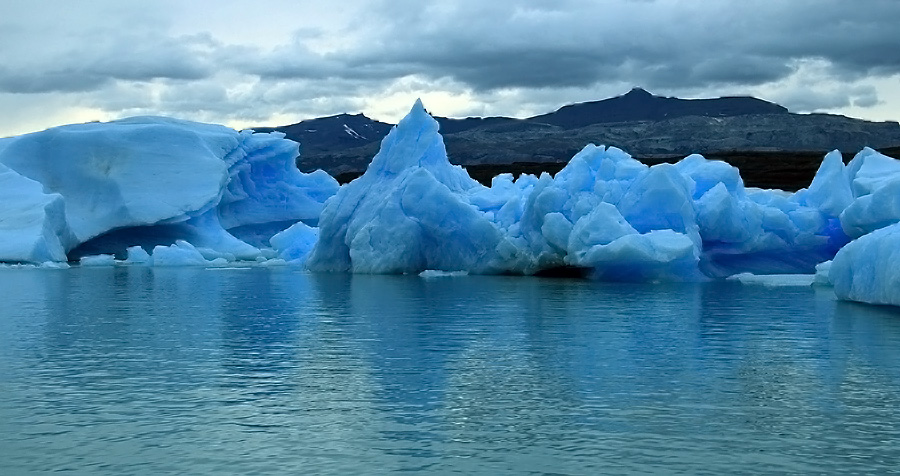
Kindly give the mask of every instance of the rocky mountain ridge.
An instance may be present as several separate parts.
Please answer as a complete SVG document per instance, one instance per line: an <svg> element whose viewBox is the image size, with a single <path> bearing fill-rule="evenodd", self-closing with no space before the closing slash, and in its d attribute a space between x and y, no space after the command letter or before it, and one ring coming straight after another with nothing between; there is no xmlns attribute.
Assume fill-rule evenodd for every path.
<svg viewBox="0 0 900 476"><path fill-rule="evenodd" d="M776 104L750 97L731 97L693 100L656 96L636 87L625 95L603 100L563 106L555 112L524 119L501 117L453 119L437 117L451 162L465 166L476 176L481 169L487 173L556 171L588 143L616 146L647 163L677 160L691 153L701 153L708 157L726 160L742 157L742 173L751 185L774 185L789 189L805 186L826 152L837 148L849 156L867 146L882 150L900 147L900 125L896 122L873 122L828 114L795 114ZM254 128L258 131L278 130L301 144L300 170L311 171L320 168L345 182L363 172L392 125L370 119L361 114L342 114L274 128ZM796 171L783 179L777 175L785 168Z"/></svg>

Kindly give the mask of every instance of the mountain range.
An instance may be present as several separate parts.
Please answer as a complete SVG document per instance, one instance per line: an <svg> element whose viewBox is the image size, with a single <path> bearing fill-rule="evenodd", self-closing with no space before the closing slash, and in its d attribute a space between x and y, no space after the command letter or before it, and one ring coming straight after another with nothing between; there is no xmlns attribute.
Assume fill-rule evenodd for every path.
<svg viewBox="0 0 900 476"><path fill-rule="evenodd" d="M701 153L708 158L724 160L738 167L749 185L788 189L796 189L807 185L826 152L839 148L848 158L867 145L894 156L900 151L900 125L896 122L874 122L828 114L796 114L777 104L751 97L726 97L710 99L684 99L656 96L640 88L635 88L623 95L603 100L566 105L553 112L522 119L503 117L468 118L460 119L437 117L451 162L466 167L474 178L486 183L496 174L506 172L555 173L586 144L593 143L619 147L648 164L675 161L691 153ZM358 114L341 114L308 120L286 126L253 128L258 132L279 131L302 145L298 166L303 171L322 169L344 182L361 174L377 151L381 140L393 126Z"/></svg>

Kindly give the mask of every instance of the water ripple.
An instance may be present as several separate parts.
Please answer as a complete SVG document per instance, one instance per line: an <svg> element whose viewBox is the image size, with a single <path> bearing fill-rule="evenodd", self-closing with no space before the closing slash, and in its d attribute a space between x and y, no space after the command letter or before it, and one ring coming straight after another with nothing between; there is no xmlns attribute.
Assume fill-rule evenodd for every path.
<svg viewBox="0 0 900 476"><path fill-rule="evenodd" d="M0 307L0 473L9 475L66 472L78 474L349 474L403 471L427 473L602 474L684 473L689 474L890 473L900 466L900 315L895 310L839 303L814 288L769 289L730 283L695 285L614 285L581 281L476 276L451 280L369 276L312 276L288 270L168 270L120 269L103 270L0 270L0 288L13 290Z"/></svg>

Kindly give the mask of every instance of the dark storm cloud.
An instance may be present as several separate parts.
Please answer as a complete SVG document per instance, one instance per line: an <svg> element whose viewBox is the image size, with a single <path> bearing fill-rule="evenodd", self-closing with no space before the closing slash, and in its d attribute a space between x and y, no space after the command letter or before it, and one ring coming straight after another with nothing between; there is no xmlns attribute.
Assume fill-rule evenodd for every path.
<svg viewBox="0 0 900 476"><path fill-rule="evenodd" d="M724 84L757 85L777 80L793 73L795 61L810 58L826 60L836 72L860 74L900 72L900 28L895 27L900 15L900 1L865 0L860 2L830 1L769 2L765 1L684 3L680 2L568 2L567 9L526 8L493 4L485 8L473 2L460 2L461 8L438 10L419 8L401 17L373 43L376 47L347 52L344 61L347 67L379 65L425 76L453 78L478 90L519 87L587 86L596 82L617 81L672 87L701 87Z"/></svg>
<svg viewBox="0 0 900 476"><path fill-rule="evenodd" d="M754 50L764 52L783 58L815 58L827 60L836 69L850 75L864 75L872 73L891 74L900 72L900 31L897 27L897 22L900 17L900 2L893 0L866 0L851 2L830 0L824 1L803 1L787 2L774 10L777 15L770 15L769 30L752 45Z"/></svg>
<svg viewBox="0 0 900 476"><path fill-rule="evenodd" d="M208 77L214 70L207 57L208 50L218 48L217 44L210 39L202 36L173 38L162 38L154 36L128 38L126 41L111 42L96 50L83 64L88 71L106 75L115 79L142 81L160 78L193 80Z"/></svg>
<svg viewBox="0 0 900 476"><path fill-rule="evenodd" d="M804 87L783 91L779 100L786 104L790 104L794 109L811 111L815 110L841 108L850 106L869 107L877 105L879 102L876 91L870 86L839 86L828 89L815 89Z"/></svg>
<svg viewBox="0 0 900 476"><path fill-rule="evenodd" d="M77 71L65 68L54 70L30 71L20 72L0 65L0 92L15 93L78 92L94 90L108 83L110 78L93 74L87 74L83 71Z"/></svg>
<svg viewBox="0 0 900 476"><path fill-rule="evenodd" d="M369 27L354 46L319 56L299 43L281 47L237 66L242 71L270 79L349 78L361 81L416 75L428 78L449 78L480 92L509 88L541 88L586 87L599 83L621 82L666 89L707 88L725 85L754 86L778 81L796 72L798 63L810 59L825 62L833 74L856 78L872 74L888 75L900 72L900 30L894 23L900 16L900 1L865 0L858 2L822 0L715 2L690 3L667 1L601 2L574 0L546 6L547 2L490 2L460 1L452 4L423 6L416 2L381 3L366 16Z"/></svg>
<svg viewBox="0 0 900 476"><path fill-rule="evenodd" d="M157 36L138 36L118 35L115 39L107 36L96 36L76 47L62 48L57 52L0 63L0 92L18 93L79 92L96 90L116 80L137 81L149 81L160 78L186 80L195 80L209 76L214 70L207 58L208 40L201 38L168 38Z"/></svg>
<svg viewBox="0 0 900 476"><path fill-rule="evenodd" d="M37 93L98 91L117 81L151 81L155 79L195 80L215 73L208 57L219 47L209 35L169 35L167 13L162 4L156 7L109 0L93 0L89 2L71 2L47 0L37 3L0 0L0 93Z"/></svg>
<svg viewBox="0 0 900 476"><path fill-rule="evenodd" d="M165 37L162 19L133 33L128 25L98 26L61 38L70 41L35 57L8 58L0 64L0 92L84 91L105 87L110 80L147 81L160 78L191 80L206 78L223 68L272 80L344 78L362 83L414 75L455 80L477 92L509 88L585 87L598 83L622 82L671 89L734 85L752 86L775 81L794 73L798 59L825 60L837 75L893 74L900 72L900 2L893 0L831 0L680 2L664 0L624 1L569 0L554 2L485 2L470 0L427 5L411 1L374 1L356 12L349 29L330 34L352 36L354 41L323 54L306 45L304 31L320 40L330 32L299 21L293 42L269 47L221 44L207 37Z"/></svg>

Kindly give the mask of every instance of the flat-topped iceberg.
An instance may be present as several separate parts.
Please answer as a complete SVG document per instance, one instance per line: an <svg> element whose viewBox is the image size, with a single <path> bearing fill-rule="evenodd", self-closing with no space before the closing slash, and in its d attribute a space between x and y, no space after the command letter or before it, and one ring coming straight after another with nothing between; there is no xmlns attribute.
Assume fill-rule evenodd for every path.
<svg viewBox="0 0 900 476"><path fill-rule="evenodd" d="M0 146L0 178L7 186L0 191L5 196L0 231L6 237L0 250L0 261L35 262L67 260L67 254L80 247L84 248L75 255L109 253L124 255L128 246L170 245L179 239L248 260L260 255L258 247L276 233L301 220L315 225L325 200L338 190L338 182L323 172L303 175L294 165L299 146L279 133L257 134L250 131L239 132L223 126L155 117L138 117L118 121L64 126L4 140Z"/></svg>

